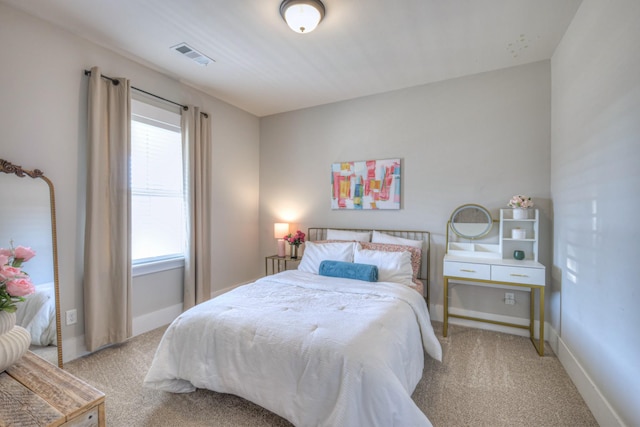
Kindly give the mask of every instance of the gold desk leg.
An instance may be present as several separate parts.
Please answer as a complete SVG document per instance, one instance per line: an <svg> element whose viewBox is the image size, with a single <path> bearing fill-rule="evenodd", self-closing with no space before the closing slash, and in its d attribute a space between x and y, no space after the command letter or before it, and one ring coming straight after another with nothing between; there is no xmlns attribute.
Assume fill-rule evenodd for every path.
<svg viewBox="0 0 640 427"><path fill-rule="evenodd" d="M530 287L530 322L529 326L530 338L532 340L534 340L534 335L535 313L535 288Z"/></svg>
<svg viewBox="0 0 640 427"><path fill-rule="evenodd" d="M444 288L443 303L444 311L443 332L443 336L445 337L447 336L448 328L448 277L444 277Z"/></svg>
<svg viewBox="0 0 640 427"><path fill-rule="evenodd" d="M539 336L537 342L532 335L531 340L539 355L540 356L544 356L544 294L544 290L543 286L538 288L539 294ZM533 293L536 288L532 288L532 302L533 300ZM532 313L533 311L533 305L532 307Z"/></svg>
<svg viewBox="0 0 640 427"><path fill-rule="evenodd" d="M545 310L545 305L544 288L540 286L539 291L540 299L539 304L540 310L539 319L540 323L539 328L539 347L538 351L540 356L544 356L544 326L545 320L544 316Z"/></svg>

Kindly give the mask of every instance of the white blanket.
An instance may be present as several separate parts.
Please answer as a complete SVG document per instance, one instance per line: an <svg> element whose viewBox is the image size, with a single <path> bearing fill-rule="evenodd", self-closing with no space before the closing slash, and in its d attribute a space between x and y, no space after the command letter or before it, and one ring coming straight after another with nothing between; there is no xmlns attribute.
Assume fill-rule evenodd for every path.
<svg viewBox="0 0 640 427"><path fill-rule="evenodd" d="M424 299L412 289L393 283L378 282L374 283L326 277L293 270L266 277L198 305L179 316L165 332L144 383L148 387L173 392L188 392L201 388L241 396L287 419L297 426L431 426L430 422L410 398L422 374L424 362L423 347L434 359L441 360L441 348L431 326Z"/></svg>

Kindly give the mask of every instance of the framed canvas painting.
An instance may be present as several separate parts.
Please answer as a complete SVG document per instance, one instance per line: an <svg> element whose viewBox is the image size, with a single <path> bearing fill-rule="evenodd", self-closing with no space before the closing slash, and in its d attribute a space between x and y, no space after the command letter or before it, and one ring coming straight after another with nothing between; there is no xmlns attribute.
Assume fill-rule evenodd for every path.
<svg viewBox="0 0 640 427"><path fill-rule="evenodd" d="M400 159L384 159L382 160L374 160L333 163L331 167L331 192L332 196L331 205L332 209L343 210L357 209L364 210L400 209L401 183L401 166Z"/></svg>

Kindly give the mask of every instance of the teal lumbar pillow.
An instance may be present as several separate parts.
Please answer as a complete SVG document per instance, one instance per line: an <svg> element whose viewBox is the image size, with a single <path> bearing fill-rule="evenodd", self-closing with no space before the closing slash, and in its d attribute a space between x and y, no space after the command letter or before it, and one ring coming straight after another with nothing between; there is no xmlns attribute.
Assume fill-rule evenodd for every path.
<svg viewBox="0 0 640 427"><path fill-rule="evenodd" d="M378 281L378 269L376 265L337 261L325 260L321 262L319 269L319 274L325 276L345 278L374 282Z"/></svg>

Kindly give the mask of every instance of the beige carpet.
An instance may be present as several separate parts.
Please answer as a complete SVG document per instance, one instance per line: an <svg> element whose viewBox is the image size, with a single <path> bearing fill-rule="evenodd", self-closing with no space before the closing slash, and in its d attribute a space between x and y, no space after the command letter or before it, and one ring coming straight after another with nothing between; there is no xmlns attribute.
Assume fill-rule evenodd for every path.
<svg viewBox="0 0 640 427"><path fill-rule="evenodd" d="M443 346L444 356L443 363L435 362L427 356L423 377L413 395L413 399L436 427L479 426L496 427L539 426L597 426L597 423L554 354L546 347L546 357L539 357L528 339L512 335L454 326L450 326L449 336L443 339L441 324L434 322L434 327ZM142 382L164 329L160 328L134 338L125 344L109 348L66 364L64 368L106 393L107 425L111 427L164 426L194 427L199 426L292 426L288 422L264 409L239 397L202 390L186 394L172 394L142 388Z"/></svg>

